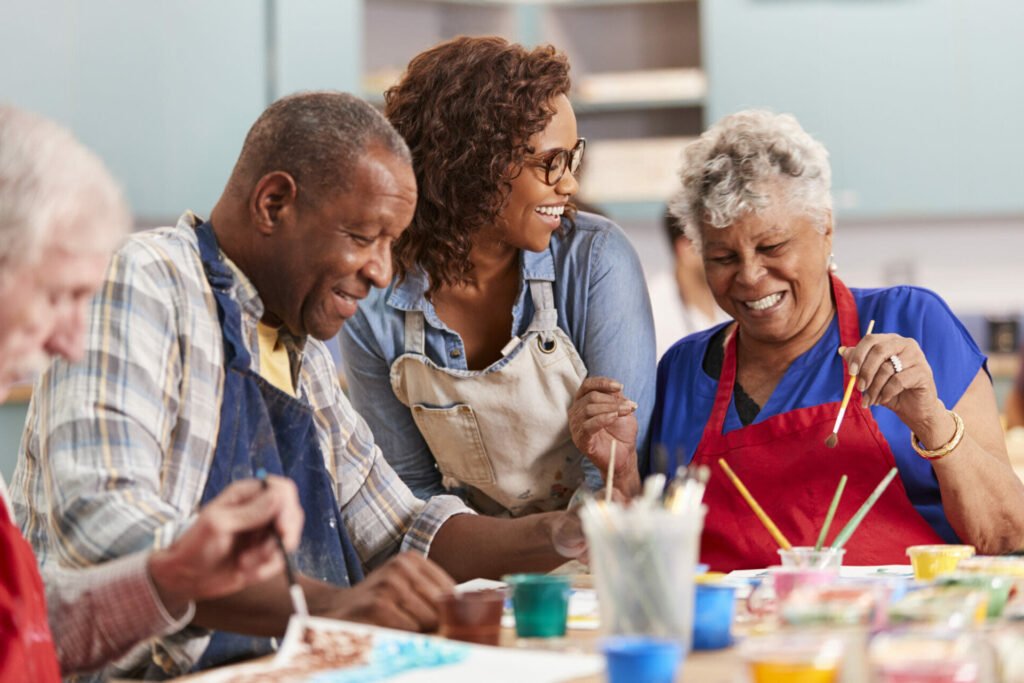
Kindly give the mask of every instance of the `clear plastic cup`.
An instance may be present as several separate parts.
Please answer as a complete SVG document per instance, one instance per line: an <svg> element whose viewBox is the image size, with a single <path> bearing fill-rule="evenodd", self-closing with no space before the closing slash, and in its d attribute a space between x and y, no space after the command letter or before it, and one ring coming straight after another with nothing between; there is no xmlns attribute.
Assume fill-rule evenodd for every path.
<svg viewBox="0 0 1024 683"><path fill-rule="evenodd" d="M785 632L754 636L745 640L740 647L740 654L747 666L750 682L755 683L832 683L838 681L843 658L844 640L840 637L825 633L812 633L803 631Z"/></svg>
<svg viewBox="0 0 1024 683"><path fill-rule="evenodd" d="M868 627L876 623L878 611L882 608L880 591L874 586L869 585L849 584L838 581L834 583L801 586L793 590L782 604L779 611L782 623L796 627Z"/></svg>
<svg viewBox="0 0 1024 683"><path fill-rule="evenodd" d="M817 550L812 546L795 546L788 549L779 548L778 552L783 566L811 568L833 568L837 570L841 567L846 550L842 548L838 549L827 547Z"/></svg>
<svg viewBox="0 0 1024 683"><path fill-rule="evenodd" d="M602 628L610 635L643 635L676 640L687 652L691 645L694 604L694 583L703 515L678 515L666 509L635 505L628 508L613 504L584 506L581 517L587 540L590 563L600 606Z"/></svg>
<svg viewBox="0 0 1024 683"><path fill-rule="evenodd" d="M992 620L1002 615L1015 580L1008 576L994 575L957 571L938 578L935 583L939 586L965 587L986 592L988 596L987 617Z"/></svg>
<svg viewBox="0 0 1024 683"><path fill-rule="evenodd" d="M912 624L955 629L984 625L987 613L989 598L988 591L964 586L939 586L931 585L910 592L889 606L888 615L890 624Z"/></svg>
<svg viewBox="0 0 1024 683"><path fill-rule="evenodd" d="M977 634L959 631L941 631L916 629L887 631L876 635L872 640L869 650L869 663L876 683L984 683L992 681L995 663L994 652Z"/></svg>
<svg viewBox="0 0 1024 683"><path fill-rule="evenodd" d="M839 578L839 567L830 565L826 567L783 566L770 568L771 576L777 598L784 601L795 588L807 585L819 585L833 583Z"/></svg>

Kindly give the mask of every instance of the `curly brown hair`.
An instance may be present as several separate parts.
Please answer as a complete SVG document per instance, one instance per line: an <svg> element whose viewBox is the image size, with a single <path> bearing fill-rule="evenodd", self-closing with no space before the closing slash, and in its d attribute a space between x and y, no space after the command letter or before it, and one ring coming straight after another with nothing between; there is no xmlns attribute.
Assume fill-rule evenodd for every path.
<svg viewBox="0 0 1024 683"><path fill-rule="evenodd" d="M401 279L418 263L429 276L431 290L467 282L473 267L469 257L474 234L483 227L496 223L511 191L509 168L522 170L525 155L536 152L528 146L529 137L544 130L553 116L551 100L570 91L569 65L565 55L548 45L529 50L499 37L460 37L440 44L414 57L400 81L385 92L385 115L410 146L419 195L413 222L394 246L394 264Z"/></svg>

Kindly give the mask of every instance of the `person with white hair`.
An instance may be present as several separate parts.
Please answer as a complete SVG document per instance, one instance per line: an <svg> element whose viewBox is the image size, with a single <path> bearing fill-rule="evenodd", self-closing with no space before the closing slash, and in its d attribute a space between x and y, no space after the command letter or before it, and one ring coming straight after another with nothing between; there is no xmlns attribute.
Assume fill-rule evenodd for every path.
<svg viewBox="0 0 1024 683"><path fill-rule="evenodd" d="M162 550L138 553L88 569L46 571L44 589L31 548L15 526L6 487L0 479L0 680L50 683L72 673L95 669L142 640L184 627L194 616L196 600L218 597L281 573L285 563L270 529L276 529L289 549L297 545L303 517L294 485L281 477L269 477L265 488L254 479L236 484L200 511L189 529ZM86 309L102 278L112 252L130 229L130 215L119 189L99 159L55 123L8 105L0 105L0 400L7 396L13 383L31 377L56 355L73 361L83 355Z"/></svg>
<svg viewBox="0 0 1024 683"><path fill-rule="evenodd" d="M855 565L905 564L905 547L918 544L967 542L988 555L1024 547L1024 486L1010 468L985 357L939 295L911 286L851 290L834 274L833 223L828 152L790 116L747 110L723 118L686 149L672 210L702 252L708 284L719 306L735 320L683 339L660 361L652 436L680 464L707 464L715 473L706 492L707 514L700 557L716 571L777 564L777 546L718 466L724 458L792 545L814 545L842 474L849 477L832 529L840 530L894 466L899 472L846 545L845 562ZM848 379L856 378L852 399L837 432L832 436Z"/></svg>

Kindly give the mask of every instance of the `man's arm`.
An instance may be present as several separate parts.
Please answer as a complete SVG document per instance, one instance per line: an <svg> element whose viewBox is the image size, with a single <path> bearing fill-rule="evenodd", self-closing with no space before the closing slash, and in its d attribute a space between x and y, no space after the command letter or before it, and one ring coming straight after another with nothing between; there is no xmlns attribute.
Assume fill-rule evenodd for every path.
<svg viewBox="0 0 1024 683"><path fill-rule="evenodd" d="M354 587L342 588L303 576L299 576L311 615L347 620L412 631L434 631L438 625L436 604L440 595L455 588L452 579L434 563L415 553L403 553L392 558ZM194 624L208 628L272 637L281 637L293 612L285 577L280 575L224 598L198 602Z"/></svg>
<svg viewBox="0 0 1024 683"><path fill-rule="evenodd" d="M236 592L240 587L282 575L283 558L269 529L276 529L286 547L294 550L300 538L303 517L294 485L286 479L271 476L266 490L255 480L236 482L203 509L192 526L168 548L150 553L140 553L82 570L50 569L45 573L49 619L62 671L66 674L94 670L127 652L133 645L150 637L176 632L189 624L195 612L193 600Z"/></svg>
<svg viewBox="0 0 1024 683"><path fill-rule="evenodd" d="M578 518L570 513L561 511L534 514L514 519L495 518L479 515L458 515L450 517L436 532L428 556L460 582L479 577L496 579L507 573L550 571L583 551L584 546ZM562 552L556 551L556 543L561 539L565 539L559 545Z"/></svg>

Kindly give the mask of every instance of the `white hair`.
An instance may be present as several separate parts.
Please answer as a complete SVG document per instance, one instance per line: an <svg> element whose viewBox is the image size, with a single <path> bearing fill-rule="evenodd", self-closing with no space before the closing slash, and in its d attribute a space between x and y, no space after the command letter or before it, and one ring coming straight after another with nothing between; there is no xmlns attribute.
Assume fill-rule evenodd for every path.
<svg viewBox="0 0 1024 683"><path fill-rule="evenodd" d="M119 187L98 157L82 145L65 129L49 120L8 105L0 104L0 280L14 268L34 264L56 234L60 234L61 246L74 251L99 251L112 249L131 227L131 215Z"/></svg>
<svg viewBox="0 0 1024 683"><path fill-rule="evenodd" d="M749 213L763 210L773 201L783 201L792 209L817 219L819 231L825 232L831 205L831 171L826 148L806 132L792 115L774 113L762 110L746 110L724 117L685 148L679 174L682 186L670 202L670 212L679 219L687 236L700 248L702 226L725 228ZM777 196L780 188L784 196Z"/></svg>

